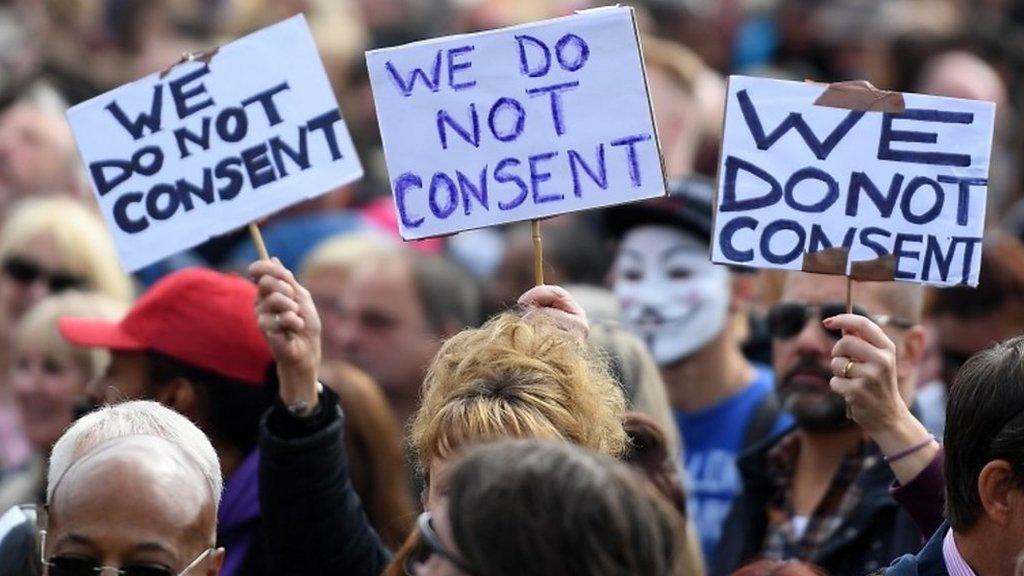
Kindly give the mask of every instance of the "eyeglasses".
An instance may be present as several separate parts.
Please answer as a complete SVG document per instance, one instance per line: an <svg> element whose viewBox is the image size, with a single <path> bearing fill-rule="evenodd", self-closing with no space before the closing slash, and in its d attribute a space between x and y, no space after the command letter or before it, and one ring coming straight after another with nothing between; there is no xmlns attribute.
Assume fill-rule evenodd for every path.
<svg viewBox="0 0 1024 576"><path fill-rule="evenodd" d="M10 278L24 285L29 285L39 280L44 281L51 292L58 293L70 289L83 286L85 282L81 277L65 272L48 270L34 262L25 258L17 256L11 256L3 261L3 271Z"/></svg>
<svg viewBox="0 0 1024 576"><path fill-rule="evenodd" d="M780 302L773 306L768 315L768 325L770 334L775 338L788 339L793 337L800 333L810 318L822 319L846 313L846 306L842 303L828 303L817 306L791 302ZM872 316L864 309L855 305L851 313L871 319L880 326L890 325L902 329L910 328L914 324L907 320L888 315ZM842 336L841 330L825 330L833 340L839 340Z"/></svg>
<svg viewBox="0 0 1024 576"><path fill-rule="evenodd" d="M64 555L41 559L43 565L48 567L48 576L95 576L112 574L118 576L186 576L213 552L214 548L208 548L202 552L180 572L175 574L165 567L149 565L129 565L118 568L109 566L102 566L94 559L80 556ZM45 550L46 530L40 530L40 551Z"/></svg>
<svg viewBox="0 0 1024 576"><path fill-rule="evenodd" d="M474 571L452 553L447 550L432 527L430 512L424 512L417 518L417 524L419 535L419 541L416 547L405 560L404 565L405 575L414 576L414 568L416 564L424 563L433 555L437 555L443 558L468 575L473 575Z"/></svg>

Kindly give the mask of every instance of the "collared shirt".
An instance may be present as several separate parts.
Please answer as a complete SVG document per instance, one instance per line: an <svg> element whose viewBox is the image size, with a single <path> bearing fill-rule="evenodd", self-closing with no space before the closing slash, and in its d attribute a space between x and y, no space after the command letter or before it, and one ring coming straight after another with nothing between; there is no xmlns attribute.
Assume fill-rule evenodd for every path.
<svg viewBox="0 0 1024 576"><path fill-rule="evenodd" d="M861 500L861 491L855 483L861 473L878 463L878 454L867 441L863 441L844 457L825 494L812 513L808 516L803 530L798 530L800 521L794 511L792 503L792 482L800 449L800 436L794 431L782 439L767 455L767 473L775 488L768 504L768 524L763 550L763 556L770 559L811 559L819 548L824 544Z"/></svg>
<svg viewBox="0 0 1024 576"><path fill-rule="evenodd" d="M944 559L949 576L976 576L975 572L968 564L959 551L954 539L953 530L949 529L944 537L942 550Z"/></svg>

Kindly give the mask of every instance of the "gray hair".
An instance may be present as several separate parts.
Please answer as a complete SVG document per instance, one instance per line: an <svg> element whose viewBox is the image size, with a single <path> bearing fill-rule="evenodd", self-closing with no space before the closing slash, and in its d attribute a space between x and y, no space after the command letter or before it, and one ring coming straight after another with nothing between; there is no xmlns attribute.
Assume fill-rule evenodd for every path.
<svg viewBox="0 0 1024 576"><path fill-rule="evenodd" d="M184 416L156 402L139 400L105 406L81 418L65 431L52 449L47 480L47 501L52 502L55 489L70 467L94 448L113 439L141 435L158 437L167 441L178 448L195 463L208 485L215 505L215 509L219 507L223 484L219 460L213 447L206 435Z"/></svg>

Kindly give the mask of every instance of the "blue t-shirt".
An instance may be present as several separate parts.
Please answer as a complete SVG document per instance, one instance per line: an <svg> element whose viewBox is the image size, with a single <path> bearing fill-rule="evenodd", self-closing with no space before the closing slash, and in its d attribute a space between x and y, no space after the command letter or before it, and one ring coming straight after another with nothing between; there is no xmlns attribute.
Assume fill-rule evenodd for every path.
<svg viewBox="0 0 1024 576"><path fill-rule="evenodd" d="M741 450L748 422L756 408L766 396L773 393L773 374L765 367L756 367L755 377L745 389L714 406L692 413L675 410L675 419L684 443L688 498L688 511L698 530L706 564L713 559L723 525L733 501L742 489L742 482L736 464L738 454ZM793 421L788 414L782 414L773 426L772 435L789 427Z"/></svg>

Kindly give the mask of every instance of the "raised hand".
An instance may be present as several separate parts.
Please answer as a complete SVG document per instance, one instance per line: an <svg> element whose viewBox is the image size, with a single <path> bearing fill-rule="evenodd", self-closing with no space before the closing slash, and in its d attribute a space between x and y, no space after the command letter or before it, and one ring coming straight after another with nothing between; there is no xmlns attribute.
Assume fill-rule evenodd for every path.
<svg viewBox="0 0 1024 576"><path fill-rule="evenodd" d="M565 289L555 285L540 285L532 288L523 294L518 301L520 305L529 308L528 314L541 314L549 318L562 328L581 339L585 339L589 332L589 324L586 313Z"/></svg>
<svg viewBox="0 0 1024 576"><path fill-rule="evenodd" d="M282 402L290 406L306 405L311 409L317 402L317 380L321 357L321 323L309 292L297 282L293 274L276 259L260 260L250 265L249 272L258 287L256 311L259 326L269 344L277 365Z"/></svg>

